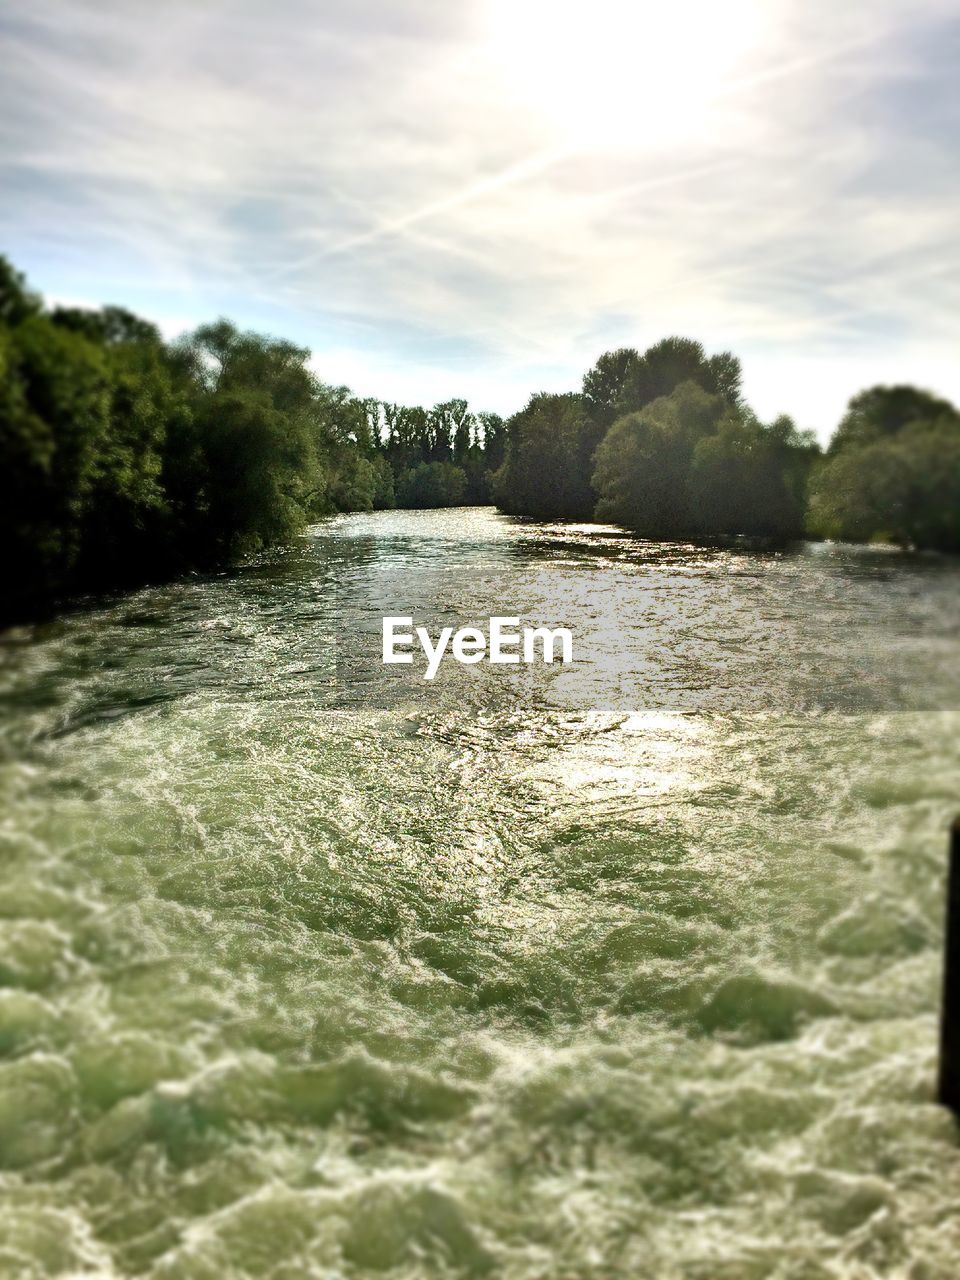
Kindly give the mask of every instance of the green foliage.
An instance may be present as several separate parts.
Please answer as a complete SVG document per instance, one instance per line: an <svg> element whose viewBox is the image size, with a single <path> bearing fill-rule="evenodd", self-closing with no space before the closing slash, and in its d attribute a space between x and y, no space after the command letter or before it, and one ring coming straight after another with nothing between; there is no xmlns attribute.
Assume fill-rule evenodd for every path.
<svg viewBox="0 0 960 1280"><path fill-rule="evenodd" d="M499 414L486 413L478 415L478 422L482 440L482 456L485 467L491 472L496 472L502 465L505 457L507 434L505 421Z"/></svg>
<svg viewBox="0 0 960 1280"><path fill-rule="evenodd" d="M698 524L694 487L700 497L707 475L730 471L738 460L743 481L750 469L737 455L747 449L745 438L702 452L694 481L694 451L701 436L713 434L724 412L739 413L741 372L738 360L728 352L708 357L701 343L672 336L640 353L631 347L603 353L584 377L582 396L539 395L508 422L505 458L495 477L493 492L499 506L510 513L545 518L604 518L618 521L656 536L694 531ZM790 481L782 501L791 508L790 523L796 525ZM729 523L731 515L717 507L709 522ZM762 465L755 460L752 481L759 489Z"/></svg>
<svg viewBox="0 0 960 1280"><path fill-rule="evenodd" d="M119 581L129 576L131 563L151 563L156 557L155 547L163 536L169 513L162 477L169 422L179 412L183 412L182 400L157 329L120 309L110 307L99 313L87 313L95 322L85 326L64 325L62 311L54 312L53 321L99 344L109 381L109 422L99 446L95 479L82 528L79 573Z"/></svg>
<svg viewBox="0 0 960 1280"><path fill-rule="evenodd" d="M73 569L80 556L82 530L101 477L110 419L110 375L103 352L81 335L60 329L38 311L10 309L20 320L0 333L4 377L0 411L0 455L3 459L3 500L0 504L0 532L9 560L11 589L22 588L39 579L61 579Z"/></svg>
<svg viewBox="0 0 960 1280"><path fill-rule="evenodd" d="M316 508L318 513L326 513L331 510L348 511L367 511L393 508L396 504L395 499L393 471L384 456L367 457L350 450L343 449L333 458L328 460L329 477L326 491L328 504Z"/></svg>
<svg viewBox="0 0 960 1280"><path fill-rule="evenodd" d="M195 555L212 562L251 554L293 535L306 522L311 494L317 489L319 443L324 434L323 388L308 366L309 351L288 342L238 330L225 319L201 327L179 343L175 355L187 380L189 409L179 423L181 457L173 458L167 472L178 506L173 541L182 548L192 544Z"/></svg>
<svg viewBox="0 0 960 1280"><path fill-rule="evenodd" d="M884 541L910 547L960 552L960 419L954 407L920 392L916 395L925 399L931 418L907 420L902 427L864 434L848 432L838 448L832 451L812 479L809 516L810 530L822 536L855 541Z"/></svg>
<svg viewBox="0 0 960 1280"><path fill-rule="evenodd" d="M204 326L169 348L156 327L122 308L84 309L58 307L49 313L9 263L0 258L0 528L7 558L3 608L8 612L66 590L128 582L235 559L292 536L313 515L338 510L393 506L393 472L380 443L381 406L320 382L309 367L309 351L287 342L240 331L225 319Z"/></svg>
<svg viewBox="0 0 960 1280"><path fill-rule="evenodd" d="M372 508L375 510L392 509L396 504L394 475L388 461L384 456L378 455L369 460L373 475Z"/></svg>
<svg viewBox="0 0 960 1280"><path fill-rule="evenodd" d="M358 398L346 387L323 383L310 368L310 352L290 342L240 330L222 318L169 346L154 325L119 307L46 309L18 272L0 257L0 533L7 558L6 605L67 590L136 581L246 556L294 535L308 520L337 511L449 506L494 500L507 512L541 518L612 519L652 537L744 534L777 538L799 537L806 527L818 535L960 551L960 412L946 401L910 386L872 387L853 398L824 459L813 439L784 417L765 427L740 400L740 363L730 352L707 356L701 343L670 336L641 353L627 347L603 354L584 377L582 394L537 394L507 422L495 414L474 414L463 399L446 400L430 409Z"/></svg>
<svg viewBox="0 0 960 1280"><path fill-rule="evenodd" d="M820 449L810 435L797 432L790 418L782 417L765 427L747 408L731 406L724 396L706 392L694 382L686 382L641 410L616 421L597 452L594 483L599 495L597 517L613 520L652 537L743 535L779 539L803 536L807 475Z"/></svg>
<svg viewBox="0 0 960 1280"><path fill-rule="evenodd" d="M397 481L397 502L399 506L413 508L435 508L464 505L467 489L467 476L463 469L449 462L438 461L421 463L403 472Z"/></svg>
<svg viewBox="0 0 960 1280"><path fill-rule="evenodd" d="M508 421L505 461L492 482L497 505L508 513L544 518L590 518L596 499L590 480L593 453L603 433L603 427L592 420L581 396L540 393L533 396L526 407Z"/></svg>
<svg viewBox="0 0 960 1280"><path fill-rule="evenodd" d="M280 412L264 392L250 389L228 389L201 401L193 423L199 448L198 495L203 497L204 517L201 527L204 547L217 559L248 555L294 534L304 523L306 487L313 470L312 444L301 422Z"/></svg>
<svg viewBox="0 0 960 1280"><path fill-rule="evenodd" d="M56 324L80 333L95 342L105 345L132 345L136 344L157 348L161 343L161 336L158 328L123 308L108 306L98 310L56 307L50 316Z"/></svg>
<svg viewBox="0 0 960 1280"><path fill-rule="evenodd" d="M384 413L386 432L385 451L397 475L421 461L431 460L434 452L435 444L430 412L419 406L410 407L391 404L384 404Z"/></svg>
<svg viewBox="0 0 960 1280"><path fill-rule="evenodd" d="M669 337L652 346L641 356L626 364L621 389L615 403L618 414L638 411L657 400L669 395L683 383L692 382L709 394L719 396L732 407L740 401L741 371L739 360L728 351L708 358L702 344L691 339Z"/></svg>
<svg viewBox="0 0 960 1280"><path fill-rule="evenodd" d="M960 426L960 415L952 404L923 390L907 385L872 387L854 396L830 443L828 453L832 456L850 447L870 444L895 435L913 423L929 423L942 418L951 418Z"/></svg>
<svg viewBox="0 0 960 1280"><path fill-rule="evenodd" d="M699 440L694 449L689 480L691 514L696 527L705 534L740 534L778 539L801 538L805 531L806 496L810 470L820 451L813 437L798 432L791 419L783 416L767 427L748 411L728 410L721 419L716 432Z"/></svg>
<svg viewBox="0 0 960 1280"><path fill-rule="evenodd" d="M617 409L626 384L640 361L639 353L634 348L621 348L601 355L594 366L585 375L583 381L583 398L589 412L595 421L610 425L617 413Z"/></svg>
<svg viewBox="0 0 960 1280"><path fill-rule="evenodd" d="M593 483L598 495L597 518L615 521L652 537L673 536L692 532L696 524L690 480L694 451L698 443L714 432L727 406L721 396L709 394L690 380L648 405L644 410L626 415L613 424L597 451Z"/></svg>
<svg viewBox="0 0 960 1280"><path fill-rule="evenodd" d="M13 267L5 257L0 256L0 324L7 326L16 326L29 317L39 313L42 308L41 299L28 289L24 276Z"/></svg>
<svg viewBox="0 0 960 1280"><path fill-rule="evenodd" d="M169 347L154 325L117 306L93 310L60 306L49 312L10 264L0 257L0 531L8 558L4 608L77 588L132 582L247 556L293 535L311 518L338 511L388 509L396 504L437 506L489 500L491 470L502 463L505 441L504 421L495 415L476 416L460 398L427 409L356 398L347 387L325 384L311 371L309 351L287 341L240 330L226 319L215 320Z"/></svg>

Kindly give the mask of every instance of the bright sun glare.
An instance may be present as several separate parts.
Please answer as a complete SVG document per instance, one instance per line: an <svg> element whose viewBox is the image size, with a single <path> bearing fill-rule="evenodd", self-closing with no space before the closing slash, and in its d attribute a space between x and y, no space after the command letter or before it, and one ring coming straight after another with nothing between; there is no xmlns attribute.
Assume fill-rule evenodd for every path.
<svg viewBox="0 0 960 1280"><path fill-rule="evenodd" d="M596 148L652 138L662 142L689 132L703 122L706 111L744 68L747 58L761 41L764 23L758 0L634 0L489 0L487 15L491 54L521 104L570 141Z"/></svg>

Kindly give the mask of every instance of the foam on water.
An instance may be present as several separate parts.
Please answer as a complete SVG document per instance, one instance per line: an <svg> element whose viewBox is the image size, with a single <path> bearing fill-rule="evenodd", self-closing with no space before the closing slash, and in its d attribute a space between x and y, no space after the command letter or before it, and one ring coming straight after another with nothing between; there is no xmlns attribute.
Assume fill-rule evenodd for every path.
<svg viewBox="0 0 960 1280"><path fill-rule="evenodd" d="M957 569L854 552L765 559L627 544L607 529L600 551L584 531L513 525L487 513L343 518L259 571L150 591L18 637L6 658L0 856L0 1275L172 1279L363 1276L648 1277L657 1280L954 1280L960 1249L960 1158L954 1121L933 1103L946 820L957 806L960 716L955 706ZM590 662L583 686L557 671L515 677L458 670L432 692L389 686L330 647L347 605L361 612L398 569L429 582L412 607L447 610L462 599L465 556L494 613L517 577L542 614L605 632L603 575L615 577L618 612L641 611L648 642L629 659ZM778 662L757 663L744 621L773 616ZM678 659L673 638L695 624L725 661ZM890 597L915 601L897 622Z"/></svg>

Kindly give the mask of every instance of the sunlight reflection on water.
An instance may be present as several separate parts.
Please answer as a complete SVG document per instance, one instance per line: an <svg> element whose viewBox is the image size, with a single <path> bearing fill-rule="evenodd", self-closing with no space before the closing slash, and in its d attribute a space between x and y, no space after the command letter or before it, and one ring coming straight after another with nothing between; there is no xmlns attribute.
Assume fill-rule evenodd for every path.
<svg viewBox="0 0 960 1280"><path fill-rule="evenodd" d="M948 561L821 545L772 555L636 543L611 528L522 524L479 510L338 517L257 567L139 592L7 637L0 673L0 857L0 1272L200 1280L222 1275L273 1277L478 1274L707 1280L954 1277L960 1166L952 1121L932 1103L945 829L960 777L960 570ZM381 607L399 602L430 625L507 612L573 626L584 659L572 668L445 667L435 683L388 678L364 646L377 637Z"/></svg>

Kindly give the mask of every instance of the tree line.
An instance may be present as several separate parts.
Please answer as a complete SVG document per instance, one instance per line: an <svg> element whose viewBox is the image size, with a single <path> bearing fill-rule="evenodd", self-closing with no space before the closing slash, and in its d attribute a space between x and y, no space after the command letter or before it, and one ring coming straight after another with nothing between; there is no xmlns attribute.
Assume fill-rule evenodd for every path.
<svg viewBox="0 0 960 1280"><path fill-rule="evenodd" d="M854 396L825 453L811 432L799 430L787 415L764 424L742 399L740 362L729 352L708 356L700 343L674 336L643 351L622 349L604 354L585 375L581 393L536 395L506 423L505 462L493 478L493 494L501 509L521 516L610 520L651 538L743 536L782 541L810 536L856 541L885 541L908 547L960 552L960 412L949 402L912 386L876 386Z"/></svg>
<svg viewBox="0 0 960 1280"><path fill-rule="evenodd" d="M786 416L763 424L742 399L740 362L730 352L708 356L699 342L671 337L642 352L624 348L604 354L586 374L579 394L537 394L508 421L455 399L428 408L364 399L315 376L307 349L218 320L168 344L154 325L121 308L47 307L6 260L0 258L0 529L5 555L4 611L70 591L135 583L238 560L291 537L309 521L339 511L489 503L519 516L611 520L652 538L742 535L781 540L810 535L960 551L960 414L951 403L910 386L874 387L854 397L826 452Z"/></svg>
<svg viewBox="0 0 960 1280"><path fill-rule="evenodd" d="M164 342L157 327L122 308L47 307L8 262L0 257L0 532L6 568L0 596L6 614L67 592L132 584L235 561L289 538L311 520L340 511L490 502L491 473L503 463L504 423L496 414L472 414L464 400L452 400L428 410L363 399L319 379L309 366L310 351L287 341L239 330L226 319L202 326L173 343Z"/></svg>

